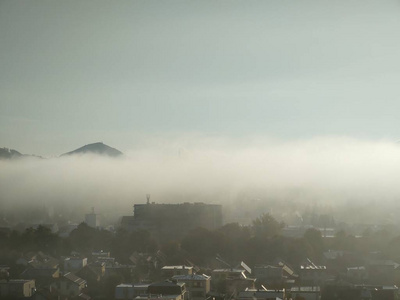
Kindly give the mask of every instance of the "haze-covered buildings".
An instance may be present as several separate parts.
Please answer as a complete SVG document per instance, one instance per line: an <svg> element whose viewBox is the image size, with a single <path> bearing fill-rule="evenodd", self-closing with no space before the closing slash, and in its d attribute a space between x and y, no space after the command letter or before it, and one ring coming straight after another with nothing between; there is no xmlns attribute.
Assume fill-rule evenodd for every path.
<svg viewBox="0 0 400 300"><path fill-rule="evenodd" d="M134 204L133 216L123 216L121 223L122 227L130 231L143 229L151 231L157 231L159 235L168 234L181 235L192 229L199 227L202 227L211 230L221 227L223 224L222 209L222 205L199 203L165 204L150 203L149 201L145 204Z"/></svg>

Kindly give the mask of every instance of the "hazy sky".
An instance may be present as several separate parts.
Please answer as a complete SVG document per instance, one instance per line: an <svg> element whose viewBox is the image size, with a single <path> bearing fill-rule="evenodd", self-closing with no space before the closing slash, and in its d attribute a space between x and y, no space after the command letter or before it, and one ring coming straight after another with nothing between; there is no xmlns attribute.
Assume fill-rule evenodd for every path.
<svg viewBox="0 0 400 300"><path fill-rule="evenodd" d="M25 153L44 155L58 155L88 143L101 141L123 151L131 148L147 137L200 134L207 136L241 138L251 135L289 140L335 135L367 139L399 140L400 136L400 38L400 1L345 0L341 1L157 1L38 1L0 0L0 147L10 147Z"/></svg>

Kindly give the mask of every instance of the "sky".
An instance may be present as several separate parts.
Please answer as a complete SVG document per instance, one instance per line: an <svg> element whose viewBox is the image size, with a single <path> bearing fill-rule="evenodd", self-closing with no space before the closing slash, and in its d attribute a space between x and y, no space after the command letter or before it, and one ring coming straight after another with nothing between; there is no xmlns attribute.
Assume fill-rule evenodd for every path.
<svg viewBox="0 0 400 300"><path fill-rule="evenodd" d="M400 191L397 179L400 175L400 87L400 1L382 0L292 1L280 0L258 1L110 1L0 0L0 146L49 158L45 160L31 159L0 161L0 211L8 206L67 203L85 213L93 206L103 211L118 211L118 216L130 211L132 203L143 203L148 192L156 202L196 202L226 203L235 199L275 197L336 203L340 200L350 204L353 200L392 203L396 212ZM55 157L90 143L99 141L125 152L125 157L116 160L94 157Z"/></svg>
<svg viewBox="0 0 400 300"><path fill-rule="evenodd" d="M387 0L289 1L281 0L255 1L44 1L0 0L0 147L12 148L24 153L46 156L56 156L92 142L101 141L124 152L134 149L149 140L173 140L177 143L197 136L246 141L248 137L277 139L281 141L308 140L318 137L335 136L375 141L400 139L400 89L398 84L400 76L400 2Z"/></svg>

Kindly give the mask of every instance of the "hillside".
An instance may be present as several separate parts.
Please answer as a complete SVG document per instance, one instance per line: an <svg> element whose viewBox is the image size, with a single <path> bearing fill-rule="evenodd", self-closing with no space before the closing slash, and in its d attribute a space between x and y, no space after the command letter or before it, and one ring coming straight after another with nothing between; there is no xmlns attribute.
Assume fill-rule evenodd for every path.
<svg viewBox="0 0 400 300"><path fill-rule="evenodd" d="M113 157L117 157L122 155L124 154L120 151L116 149L102 143L103 142L98 142L96 143L88 144L75 150L66 153L61 155L61 156L72 155L91 154L95 154Z"/></svg>
<svg viewBox="0 0 400 300"><path fill-rule="evenodd" d="M6 159L19 158L23 156L24 155L14 149L4 148L0 148L0 159Z"/></svg>

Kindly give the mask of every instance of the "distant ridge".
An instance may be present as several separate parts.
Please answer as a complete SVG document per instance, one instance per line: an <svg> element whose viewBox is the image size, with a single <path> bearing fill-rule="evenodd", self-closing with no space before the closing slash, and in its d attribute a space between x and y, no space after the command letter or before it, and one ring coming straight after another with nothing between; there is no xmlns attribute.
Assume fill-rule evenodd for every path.
<svg viewBox="0 0 400 300"><path fill-rule="evenodd" d="M0 148L0 159L8 159L19 158L23 156L24 155L14 149L4 148Z"/></svg>
<svg viewBox="0 0 400 300"><path fill-rule="evenodd" d="M87 154L96 154L105 156L116 157L123 155L124 154L120 151L116 149L104 144L101 142L95 142L97 143L88 144L75 150L66 153L61 155L62 156L72 155Z"/></svg>
<svg viewBox="0 0 400 300"><path fill-rule="evenodd" d="M16 150L4 147L2 148L0 148L0 159L12 159L29 158L33 158L42 159L42 157L40 156L27 154L23 154Z"/></svg>

